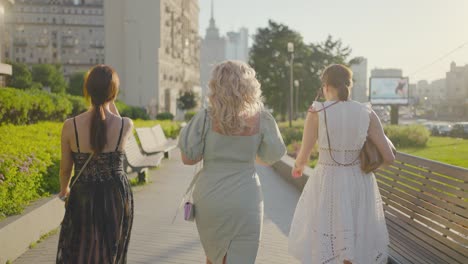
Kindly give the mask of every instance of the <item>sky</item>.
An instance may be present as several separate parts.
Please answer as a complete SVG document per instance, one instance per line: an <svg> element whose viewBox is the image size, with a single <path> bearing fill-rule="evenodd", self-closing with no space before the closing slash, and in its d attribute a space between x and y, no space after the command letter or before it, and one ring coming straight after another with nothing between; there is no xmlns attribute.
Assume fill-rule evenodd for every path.
<svg viewBox="0 0 468 264"><path fill-rule="evenodd" d="M251 35L255 35L257 27L266 27L269 19L283 23L300 33L306 42L323 42L329 34L340 39L353 50L352 56L362 56L368 58L368 70L375 68L401 68L404 75L409 77L412 83L422 80L430 81L443 78L450 67L452 60L458 65L468 64L468 0L313 0L214 0L214 12L216 23L222 34L228 31L237 30L241 27L247 27ZM209 23L211 0L199 0L200 10L199 29L200 35L204 36ZM455 51L446 57L451 51Z"/></svg>

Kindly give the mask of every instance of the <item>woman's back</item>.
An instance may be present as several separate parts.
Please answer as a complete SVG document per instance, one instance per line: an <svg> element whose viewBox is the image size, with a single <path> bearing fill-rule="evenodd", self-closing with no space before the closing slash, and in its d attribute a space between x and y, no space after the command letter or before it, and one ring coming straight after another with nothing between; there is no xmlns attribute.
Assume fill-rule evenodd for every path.
<svg viewBox="0 0 468 264"><path fill-rule="evenodd" d="M333 159L342 164L358 163L359 154L366 139L369 126L369 122L370 108L363 104L353 101L345 101L330 105L334 103L328 101L323 103L314 102L313 106L315 110L319 110L329 105L329 107L319 112L318 144L319 148L319 164L330 165L336 165ZM329 154L330 147L333 158ZM328 129L328 138L327 136Z"/></svg>

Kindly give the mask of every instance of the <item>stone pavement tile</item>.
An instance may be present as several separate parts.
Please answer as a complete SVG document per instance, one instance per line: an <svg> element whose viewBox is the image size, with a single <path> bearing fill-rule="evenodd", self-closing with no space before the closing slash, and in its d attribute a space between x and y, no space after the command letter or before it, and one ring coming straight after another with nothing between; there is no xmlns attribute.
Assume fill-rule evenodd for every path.
<svg viewBox="0 0 468 264"><path fill-rule="evenodd" d="M151 171L151 183L141 187L137 187L134 192L135 200L135 215L128 257L128 264L138 263L185 264L204 263L205 256L199 240L195 224L184 221L180 212L178 218L172 223L173 216L185 190L189 183L193 174L193 167L181 165L176 153L171 160L164 160L161 168ZM289 231L290 223L299 195L295 189L276 174L271 168L259 166L258 168L264 194L265 216L263 233L257 263L263 264L298 263L287 253L287 236ZM36 264L55 263L55 258L58 235L54 235L27 252L13 263L18 264L27 264L32 263Z"/></svg>

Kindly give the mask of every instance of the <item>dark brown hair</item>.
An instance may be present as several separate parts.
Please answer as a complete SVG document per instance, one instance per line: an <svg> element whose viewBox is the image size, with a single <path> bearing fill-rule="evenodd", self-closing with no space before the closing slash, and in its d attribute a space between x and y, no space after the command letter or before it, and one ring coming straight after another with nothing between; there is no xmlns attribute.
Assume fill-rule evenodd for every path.
<svg viewBox="0 0 468 264"><path fill-rule="evenodd" d="M344 65L340 64L334 64L327 67L322 74L321 79L323 85L328 85L334 87L338 92L338 96L340 101L345 101L349 99L350 91L352 84L353 73L352 73L351 69Z"/></svg>
<svg viewBox="0 0 468 264"><path fill-rule="evenodd" d="M90 101L93 108L93 116L91 121L90 136L90 145L95 153L101 153L107 142L106 134L107 131L105 121L106 117L105 114L104 105L112 101L117 97L119 84L119 79L117 74L110 66L104 65L96 65L86 75L84 86L84 93L86 98Z"/></svg>

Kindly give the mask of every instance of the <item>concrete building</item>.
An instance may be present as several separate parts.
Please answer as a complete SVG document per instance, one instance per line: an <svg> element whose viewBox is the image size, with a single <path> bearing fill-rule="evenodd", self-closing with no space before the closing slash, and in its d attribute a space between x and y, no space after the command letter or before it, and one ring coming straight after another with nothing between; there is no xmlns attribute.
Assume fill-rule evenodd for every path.
<svg viewBox="0 0 468 264"><path fill-rule="evenodd" d="M468 116L468 65L462 66L457 66L453 61L450 66L450 71L446 73L446 83L447 91L446 95L447 111L450 114L455 117L464 117Z"/></svg>
<svg viewBox="0 0 468 264"><path fill-rule="evenodd" d="M226 60L226 39L220 35L219 30L216 26L214 15L214 11L213 0L211 6L211 15L209 27L207 28L205 36L201 41L200 68L201 81L202 93L202 97L205 98L207 93L208 87L208 83L211 77L211 73L214 65L223 61Z"/></svg>
<svg viewBox="0 0 468 264"><path fill-rule="evenodd" d="M237 60L245 62L248 62L249 58L249 48L248 44L249 36L248 29L243 27L237 32L233 31L227 32L226 36L226 59L231 60Z"/></svg>
<svg viewBox="0 0 468 264"><path fill-rule="evenodd" d="M170 112L176 115L181 115L176 102L180 91L187 90L198 90L200 81L199 62L199 53L198 22L199 10L198 1L176 0L104 0L105 18L105 53L106 63L112 65L119 74L121 81L121 99L130 105L145 107L149 114L154 117L158 112Z"/></svg>
<svg viewBox="0 0 468 264"><path fill-rule="evenodd" d="M371 71L371 77L403 77L403 73L401 69L392 69L394 68L382 69L376 68Z"/></svg>
<svg viewBox="0 0 468 264"><path fill-rule="evenodd" d="M351 92L351 99L360 102L369 102L368 93L367 60L366 58L362 58L359 63L351 65L351 69L353 72L353 86Z"/></svg>
<svg viewBox="0 0 468 264"><path fill-rule="evenodd" d="M8 42L10 38L6 30L5 23L4 24L5 16L9 13L10 13L11 8L15 1L11 0L0 0L0 87L5 85L5 79L4 79L6 75L11 75L12 73L12 69L11 65L4 63L4 50L6 46L7 48Z"/></svg>
<svg viewBox="0 0 468 264"><path fill-rule="evenodd" d="M6 58L29 65L49 63L55 63L62 64L65 76L78 72L86 71L93 65L104 62L104 31L103 0L16 0L11 16L7 16L7 25L11 39L11 45L5 51Z"/></svg>

